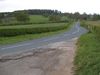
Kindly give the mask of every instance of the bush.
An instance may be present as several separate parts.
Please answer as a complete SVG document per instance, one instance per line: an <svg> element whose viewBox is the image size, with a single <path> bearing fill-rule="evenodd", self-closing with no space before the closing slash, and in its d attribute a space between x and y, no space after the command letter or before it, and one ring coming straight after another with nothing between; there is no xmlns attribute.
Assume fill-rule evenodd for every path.
<svg viewBox="0 0 100 75"><path fill-rule="evenodd" d="M17 20L18 21L22 22L26 22L30 20L29 15L28 13L23 11L24 12L15 12L15 17Z"/></svg>

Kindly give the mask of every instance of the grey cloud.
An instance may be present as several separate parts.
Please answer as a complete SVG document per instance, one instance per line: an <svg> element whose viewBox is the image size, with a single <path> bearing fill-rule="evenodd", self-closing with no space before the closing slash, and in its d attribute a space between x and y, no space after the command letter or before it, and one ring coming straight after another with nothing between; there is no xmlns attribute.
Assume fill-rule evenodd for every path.
<svg viewBox="0 0 100 75"><path fill-rule="evenodd" d="M4 0L0 0L1 1L6 1Z"/></svg>

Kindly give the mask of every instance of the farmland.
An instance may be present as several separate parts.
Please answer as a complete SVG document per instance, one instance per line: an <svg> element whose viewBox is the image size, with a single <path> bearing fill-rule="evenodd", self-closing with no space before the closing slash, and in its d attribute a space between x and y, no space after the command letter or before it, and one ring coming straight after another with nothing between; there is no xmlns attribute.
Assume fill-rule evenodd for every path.
<svg viewBox="0 0 100 75"><path fill-rule="evenodd" d="M17 26L1 26L0 31L0 36L13 36L27 34L34 34L46 32L55 31L65 29L67 26L65 22L65 24L63 23L58 23L60 24L54 23L56 24L47 24L33 25L27 25L23 26L25 25Z"/></svg>
<svg viewBox="0 0 100 75"><path fill-rule="evenodd" d="M77 52L75 59L75 67L76 65L75 72L76 74L74 75L99 75L100 73L100 21L86 21L81 24L89 30L89 33L85 34L86 35L81 36L77 44L77 48L78 46L77 51L76 54Z"/></svg>
<svg viewBox="0 0 100 75"><path fill-rule="evenodd" d="M18 25L22 25L35 24L42 24L55 23L59 23L63 22L66 23L63 21L68 20L69 21L66 16L62 16L61 19L61 21L57 22L56 21L54 22L49 20L49 16L46 17L42 15L29 15L30 20L27 22L21 22L17 21L15 17L6 18L6 22L4 19L4 22L0 23L0 26L10 26L15 25L13 26Z"/></svg>
<svg viewBox="0 0 100 75"><path fill-rule="evenodd" d="M14 19L12 20L12 24L11 22L6 24L6 23L1 25L0 28L0 44L7 44L14 43L27 40L39 38L45 36L47 36L63 32L67 29L70 24L71 23L65 22L67 23L56 23L50 22L48 17L45 17L41 15L30 15L30 21L28 23L18 22ZM65 19L64 17L63 19Z"/></svg>
<svg viewBox="0 0 100 75"><path fill-rule="evenodd" d="M49 18L47 17L45 17L41 15L30 15L30 22L33 23L48 23L49 22Z"/></svg>
<svg viewBox="0 0 100 75"><path fill-rule="evenodd" d="M22 26L24 25L22 25L18 26L20 25L14 26L1 26L0 30L4 29L2 30L4 30L4 34L2 31L0 33L2 33L2 35L6 35L1 37L0 38L0 44L6 44L18 42L28 40L39 38L45 36L49 36L59 33L66 31L66 30L69 25L70 24L62 23L57 23L59 24L55 23L53 24L46 24L32 25L27 26L29 25ZM29 32L25 31L26 29L30 31L31 28L33 30L29 33L32 33L30 34L28 34ZM17 33L17 36L14 35ZM34 30L34 33L36 34L32 34L33 33ZM38 28L39 31L37 31ZM23 32L24 35L22 35ZM16 31L19 30L21 31ZM48 28L50 29L47 29ZM7 31L8 30L10 31ZM56 32L53 32L54 31ZM9 36L11 37L8 37Z"/></svg>
<svg viewBox="0 0 100 75"><path fill-rule="evenodd" d="M12 17L8 18L6 22L4 22L1 24L0 25L11 25L9 26L14 25L18 25L25 24L23 25L32 24L37 24L41 23L39 24L44 23L48 23L49 22L49 18L47 17L45 17L41 15L29 15L30 21L28 22L19 22L14 18L16 17Z"/></svg>

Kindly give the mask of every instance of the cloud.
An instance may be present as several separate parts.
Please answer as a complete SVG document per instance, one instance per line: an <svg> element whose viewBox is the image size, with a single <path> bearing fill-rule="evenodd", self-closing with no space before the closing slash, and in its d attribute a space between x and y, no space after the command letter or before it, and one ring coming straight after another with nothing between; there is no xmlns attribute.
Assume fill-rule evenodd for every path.
<svg viewBox="0 0 100 75"><path fill-rule="evenodd" d="M0 0L0 12L11 11L25 9L55 9L60 10L64 12L77 12L77 11L81 13L85 12L88 13L100 13L100 9L99 11L100 7L99 8L100 3L99 5L100 1L98 0Z"/></svg>
<svg viewBox="0 0 100 75"><path fill-rule="evenodd" d="M4 0L0 0L1 1L6 1Z"/></svg>

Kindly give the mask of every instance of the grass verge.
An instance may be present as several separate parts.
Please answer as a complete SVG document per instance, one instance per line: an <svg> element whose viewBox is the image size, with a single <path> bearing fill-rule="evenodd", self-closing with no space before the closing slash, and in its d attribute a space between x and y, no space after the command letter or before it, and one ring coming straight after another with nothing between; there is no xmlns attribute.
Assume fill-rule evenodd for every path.
<svg viewBox="0 0 100 75"><path fill-rule="evenodd" d="M76 66L75 71L75 75L100 75L100 41L98 41L98 39L95 35L94 33L89 33L87 34L86 34L80 37L80 38L77 44L78 44L77 47L78 45L77 53L76 51L75 64L75 68Z"/></svg>

